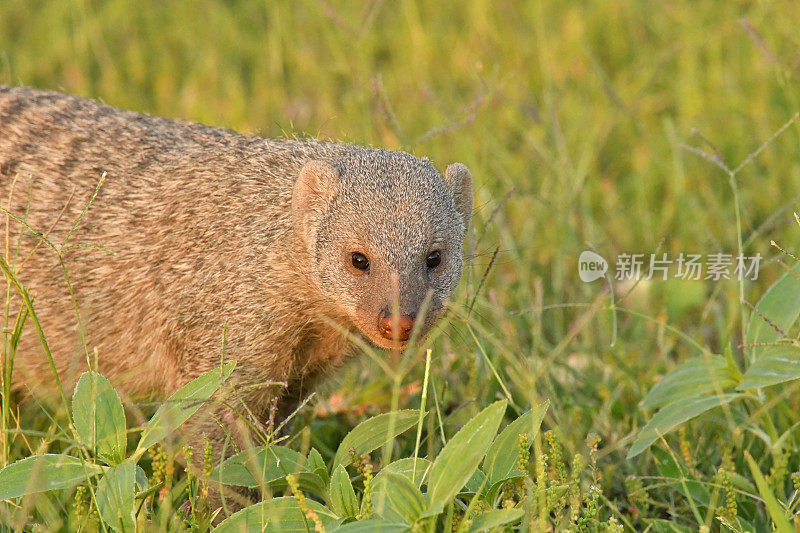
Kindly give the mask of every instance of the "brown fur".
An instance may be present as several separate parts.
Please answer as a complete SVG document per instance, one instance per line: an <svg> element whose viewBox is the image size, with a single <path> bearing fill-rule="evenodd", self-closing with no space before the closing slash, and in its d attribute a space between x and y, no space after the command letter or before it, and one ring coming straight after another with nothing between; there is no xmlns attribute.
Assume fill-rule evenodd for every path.
<svg viewBox="0 0 800 533"><path fill-rule="evenodd" d="M106 179L68 244L90 244L113 252L79 246L63 253L86 334L85 351L65 281L54 253L41 246L22 267L18 278L36 296L35 306L66 388L86 369L86 353L98 352L99 371L130 397L165 398L185 383L219 364L223 321L227 321L226 358L238 362L234 380L239 387L274 381L288 382L283 412L305 393L313 377L327 374L348 352L347 332L356 332L384 347L392 345L377 333L378 313L395 305L405 314L418 314L427 296L431 305L418 326L423 334L441 313L461 274L461 246L472 208L471 178L464 165L451 165L443 179L428 161L398 152L308 140L266 140L204 126L125 112L84 99L31 89L0 87L0 200L35 229L55 243L63 242L105 172ZM29 326L24 335L14 371L15 388L53 389L53 377L34 331ZM9 225L9 259L18 267L40 241L12 219ZM277 387L253 388L242 398L257 418L265 418ZM369 275L354 271L349 263L353 251L368 253L371 263ZM223 436L215 422L199 423L194 433L210 436L217 445ZM434 247L443 251L443 266L425 270L425 256ZM21 248L14 253L21 230Z"/></svg>

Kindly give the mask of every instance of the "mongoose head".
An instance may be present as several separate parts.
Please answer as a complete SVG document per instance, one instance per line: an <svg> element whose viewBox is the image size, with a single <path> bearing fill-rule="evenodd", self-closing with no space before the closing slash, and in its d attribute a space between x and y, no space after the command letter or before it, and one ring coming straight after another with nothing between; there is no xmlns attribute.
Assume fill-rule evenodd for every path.
<svg viewBox="0 0 800 533"><path fill-rule="evenodd" d="M339 308L368 339L382 348L402 348L413 332L425 335L444 311L462 273L462 245L470 222L473 203L471 174L465 165L458 163L450 164L443 177L427 159L421 159L406 153L386 150L357 149L331 160L306 162L295 184L292 202L294 225L311 257L313 281L326 298Z"/></svg>

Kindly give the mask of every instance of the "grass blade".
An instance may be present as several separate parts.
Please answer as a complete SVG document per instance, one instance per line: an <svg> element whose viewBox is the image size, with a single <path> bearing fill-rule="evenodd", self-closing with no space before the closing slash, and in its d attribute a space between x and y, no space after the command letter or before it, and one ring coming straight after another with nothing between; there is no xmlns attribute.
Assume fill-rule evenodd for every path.
<svg viewBox="0 0 800 533"><path fill-rule="evenodd" d="M785 515L784 510L775 497L766 481L757 464L748 451L745 451L745 457L757 486L760 496L764 501L765 505L778 533L792 533L795 531L789 522Z"/></svg>

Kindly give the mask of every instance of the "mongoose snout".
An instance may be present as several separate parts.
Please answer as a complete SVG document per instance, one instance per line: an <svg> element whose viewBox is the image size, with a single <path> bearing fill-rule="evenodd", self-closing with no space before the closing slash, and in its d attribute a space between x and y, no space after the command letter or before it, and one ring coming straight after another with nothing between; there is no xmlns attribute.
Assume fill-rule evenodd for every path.
<svg viewBox="0 0 800 533"><path fill-rule="evenodd" d="M17 253L20 281L35 296L35 306L65 389L72 385L96 352L99 370L129 397L164 398L192 379L220 364L220 354L237 364L233 377L239 399L255 419L267 419L277 396L279 413L288 413L319 377L327 375L351 351L352 334L359 334L382 348L395 348L413 333L424 335L441 316L461 276L463 240L470 223L473 202L471 174L463 164L453 163L441 175L429 160L403 152L305 139L268 140L204 126L127 112L81 98L31 89L0 87L0 199L13 214L56 244L70 240L63 256L69 287L57 258L24 225L11 223L8 237ZM36 332L24 331L11 381L16 389L44 390L54 382ZM201 448L205 436L220 450L227 430L248 431L235 412L221 407L208 418L198 418L188 426L187 434ZM235 437L241 445L252 441L243 433Z"/></svg>
<svg viewBox="0 0 800 533"><path fill-rule="evenodd" d="M378 326L381 334L385 339L392 341L400 341L404 342L409 340L414 326L414 316L406 314L397 317L385 310L380 313Z"/></svg>

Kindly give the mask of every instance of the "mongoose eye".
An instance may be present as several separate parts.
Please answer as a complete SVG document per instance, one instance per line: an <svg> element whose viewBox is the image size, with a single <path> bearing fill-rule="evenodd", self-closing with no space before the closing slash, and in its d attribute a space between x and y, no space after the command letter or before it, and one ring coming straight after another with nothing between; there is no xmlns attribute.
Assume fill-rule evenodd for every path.
<svg viewBox="0 0 800 533"><path fill-rule="evenodd" d="M366 256L357 252L352 254L352 264L356 269L360 270L365 271L369 269L369 261Z"/></svg>
<svg viewBox="0 0 800 533"><path fill-rule="evenodd" d="M428 269L432 269L438 266L441 262L441 255L439 251L432 251L427 257L426 262Z"/></svg>

